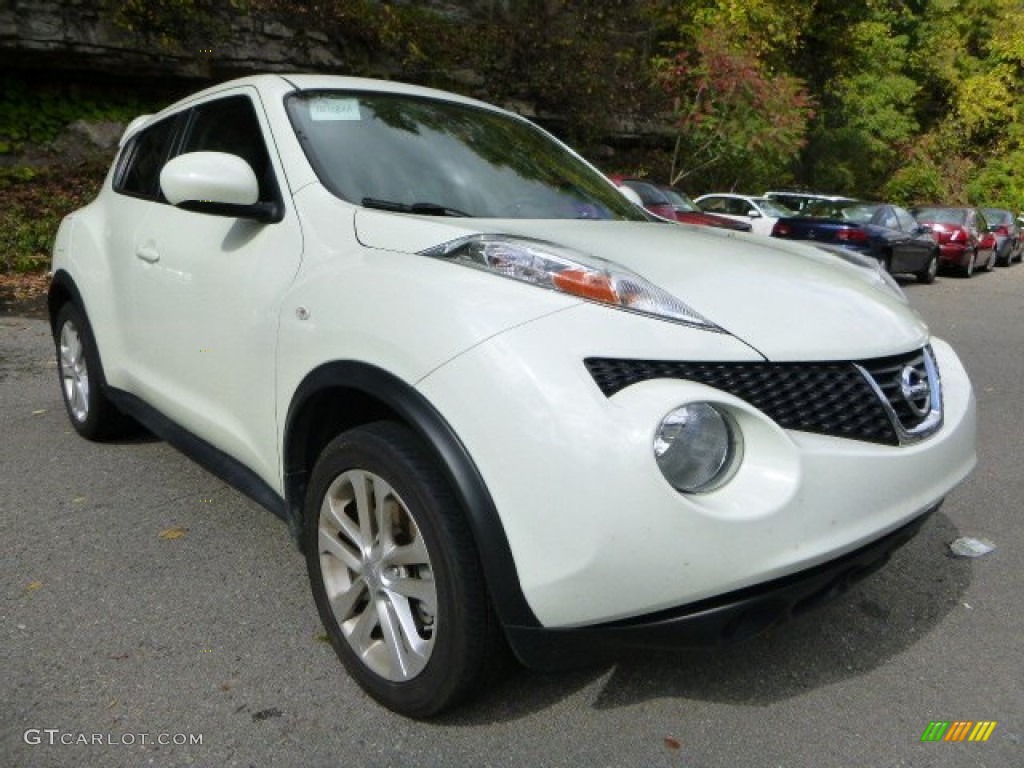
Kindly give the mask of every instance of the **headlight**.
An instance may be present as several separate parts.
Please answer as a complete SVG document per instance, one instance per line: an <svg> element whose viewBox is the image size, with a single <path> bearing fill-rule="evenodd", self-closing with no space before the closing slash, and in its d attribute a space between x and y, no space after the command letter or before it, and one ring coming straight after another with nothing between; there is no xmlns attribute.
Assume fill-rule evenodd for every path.
<svg viewBox="0 0 1024 768"><path fill-rule="evenodd" d="M727 413L707 403L695 403L679 407L667 414L658 427L653 445L656 462L668 482L680 492L689 493L708 492L719 487L731 478L742 456L742 440L738 427Z"/></svg>
<svg viewBox="0 0 1024 768"><path fill-rule="evenodd" d="M421 255L451 261L540 287L565 293L587 300L716 332L724 331L676 298L639 275L613 262L576 252L545 241L501 235L473 235L422 251Z"/></svg>

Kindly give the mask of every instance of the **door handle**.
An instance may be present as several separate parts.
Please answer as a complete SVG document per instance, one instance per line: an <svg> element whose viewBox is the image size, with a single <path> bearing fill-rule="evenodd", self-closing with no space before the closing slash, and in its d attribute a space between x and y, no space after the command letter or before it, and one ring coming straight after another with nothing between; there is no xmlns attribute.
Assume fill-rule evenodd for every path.
<svg viewBox="0 0 1024 768"><path fill-rule="evenodd" d="M149 263L153 263L158 261L160 257L159 253L154 247L143 246L136 249L136 256L140 259Z"/></svg>

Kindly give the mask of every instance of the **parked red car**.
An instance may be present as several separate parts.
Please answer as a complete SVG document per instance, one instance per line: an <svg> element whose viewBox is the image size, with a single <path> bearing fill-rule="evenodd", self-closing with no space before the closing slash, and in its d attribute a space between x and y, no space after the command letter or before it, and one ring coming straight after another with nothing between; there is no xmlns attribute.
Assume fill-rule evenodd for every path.
<svg viewBox="0 0 1024 768"><path fill-rule="evenodd" d="M670 187L660 185L658 187L671 203L675 212L675 216L678 221L693 224L716 227L736 231L750 232L753 228L750 223L737 221L730 218L702 211L688 196Z"/></svg>
<svg viewBox="0 0 1024 768"><path fill-rule="evenodd" d="M611 176L612 181L621 187L626 187L638 195L645 209L661 217L685 223L716 227L738 231L751 232L751 224L744 222L740 222L721 216L704 212L684 194L664 185L658 185L645 180Z"/></svg>
<svg viewBox="0 0 1024 768"><path fill-rule="evenodd" d="M977 267L989 272L996 263L997 255L995 238L983 213L974 207L937 206L917 206L910 211L916 220L931 231L940 247L940 267L951 267L958 270L966 277L971 277Z"/></svg>

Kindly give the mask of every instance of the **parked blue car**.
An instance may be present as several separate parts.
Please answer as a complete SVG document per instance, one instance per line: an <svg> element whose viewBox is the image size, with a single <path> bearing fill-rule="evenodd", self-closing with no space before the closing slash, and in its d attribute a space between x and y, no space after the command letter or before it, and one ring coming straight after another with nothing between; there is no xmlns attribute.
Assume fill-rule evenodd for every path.
<svg viewBox="0 0 1024 768"><path fill-rule="evenodd" d="M889 272L894 274L911 273L922 283L933 283L938 268L939 246L929 230L919 224L909 212L897 206L883 203L852 200L818 201L806 207L799 216L782 218L777 221L771 233L773 237L833 244L873 256Z"/></svg>

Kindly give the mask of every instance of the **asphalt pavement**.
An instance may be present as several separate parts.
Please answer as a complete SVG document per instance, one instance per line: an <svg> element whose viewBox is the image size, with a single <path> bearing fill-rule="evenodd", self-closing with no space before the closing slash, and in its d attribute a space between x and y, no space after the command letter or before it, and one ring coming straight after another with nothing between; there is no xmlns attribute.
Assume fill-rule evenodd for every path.
<svg viewBox="0 0 1024 768"><path fill-rule="evenodd" d="M72 433L61 403L47 324L39 318L0 315L0 767L331 766L686 766L712 768L892 766L1013 768L1024 764L1024 472L1020 442L1024 433L1024 265L966 279L942 277L932 286L905 284L912 303L936 333L954 344L972 376L979 404L979 468L887 567L831 604L741 646L713 652L636 653L613 665L562 674L516 673L472 704L440 720L414 723L381 709L351 682L324 640L299 554L280 521L163 443L149 438L110 444L90 444ZM988 742L921 742L931 721L996 721ZM973 560L949 556L949 543L960 535L990 539L996 551Z"/></svg>

